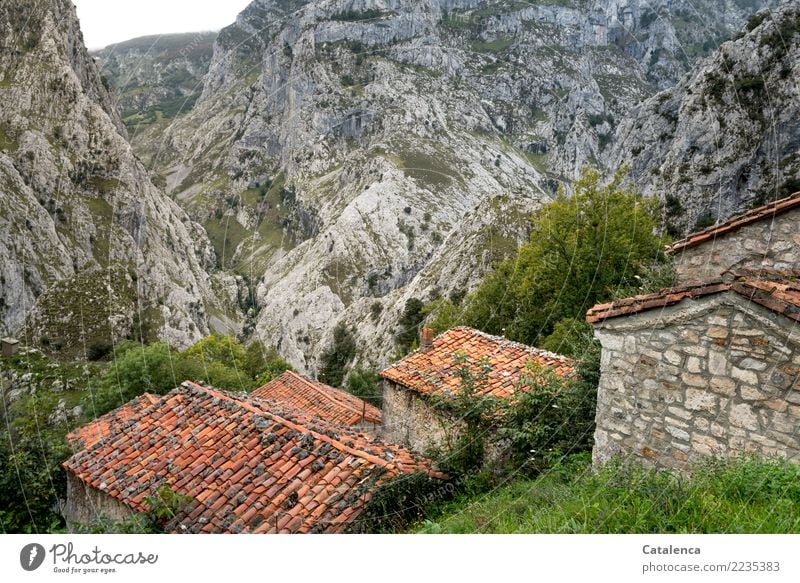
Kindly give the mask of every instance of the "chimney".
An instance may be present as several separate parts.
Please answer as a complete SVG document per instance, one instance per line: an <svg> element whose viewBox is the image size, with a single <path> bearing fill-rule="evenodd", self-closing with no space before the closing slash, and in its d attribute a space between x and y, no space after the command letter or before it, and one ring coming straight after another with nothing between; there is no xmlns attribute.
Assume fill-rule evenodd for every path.
<svg viewBox="0 0 800 583"><path fill-rule="evenodd" d="M420 348L424 353L430 350L432 346L434 337L434 330L429 327L423 327L421 331L420 342Z"/></svg>

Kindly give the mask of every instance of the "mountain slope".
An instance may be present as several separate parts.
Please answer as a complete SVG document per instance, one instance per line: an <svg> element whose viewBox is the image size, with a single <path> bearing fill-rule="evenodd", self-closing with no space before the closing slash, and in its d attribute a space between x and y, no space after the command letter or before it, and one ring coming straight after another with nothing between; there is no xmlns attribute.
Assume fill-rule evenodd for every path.
<svg viewBox="0 0 800 583"><path fill-rule="evenodd" d="M720 2L589 1L532 3L470 0L340 0L294 1L256 0L219 36L201 97L192 112L170 125L154 159L176 201L207 229L217 252L219 269L236 273L249 289L250 312L242 330L275 345L300 368L313 371L320 353L329 345L336 322L352 323L368 357L390 359L397 318L407 300L469 290L495 261L526 238L528 214L588 164L598 164L613 138L617 121L660 86L673 83L695 59L741 23L747 9L728 1L725 18L714 18Z"/></svg>
<svg viewBox="0 0 800 583"><path fill-rule="evenodd" d="M178 206L154 187L126 141L121 119L84 46L74 7L68 0L8 0L0 5L0 168L0 334L17 331L28 340L37 340L64 354L83 354L91 343L106 342L146 330L182 347L208 332L206 304L212 297L205 266L213 263L213 252L204 233Z"/></svg>
<svg viewBox="0 0 800 583"><path fill-rule="evenodd" d="M641 192L665 200L666 218L673 233L679 234L730 216L748 207L780 198L800 189L800 89L797 80L800 76L800 3L795 0L774 11L764 11L751 18L742 36L725 44L672 88L653 97L637 108L619 128L618 142L609 158L613 166L630 162L632 176Z"/></svg>
<svg viewBox="0 0 800 583"><path fill-rule="evenodd" d="M149 36L111 45L92 54L102 75L107 78L117 96L123 120L129 131L131 142L138 155L147 163L152 150L150 143L157 140L158 135L174 118L191 110L202 91L204 77L208 70L213 54L213 47L217 34L212 31L180 34Z"/></svg>

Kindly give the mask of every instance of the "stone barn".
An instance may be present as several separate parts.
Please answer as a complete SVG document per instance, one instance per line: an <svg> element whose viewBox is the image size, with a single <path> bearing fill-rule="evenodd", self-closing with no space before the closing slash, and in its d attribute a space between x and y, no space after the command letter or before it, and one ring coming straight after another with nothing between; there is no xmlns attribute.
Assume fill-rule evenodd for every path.
<svg viewBox="0 0 800 583"><path fill-rule="evenodd" d="M679 287L593 307L586 316L602 346L601 378L598 390L594 460L600 463L621 452L637 454L659 465L682 469L689 467L700 456L751 453L782 456L800 462L800 387L797 382L800 365L798 348L800 307L800 192L757 208L689 236L666 250L674 256Z"/></svg>
<svg viewBox="0 0 800 583"><path fill-rule="evenodd" d="M737 274L596 306L590 310L586 319L595 326L595 335L602 345L601 378L598 391L594 459L600 463L619 453L633 453L661 465L684 470L700 456L757 453L767 456L778 455L800 462L800 384L800 286L795 278L763 279L754 274Z"/></svg>
<svg viewBox="0 0 800 583"><path fill-rule="evenodd" d="M702 281L720 276L728 270L759 269L769 272L794 270L800 267L800 191L786 198L757 208L691 235L668 248L668 253L674 256L679 283Z"/></svg>
<svg viewBox="0 0 800 583"><path fill-rule="evenodd" d="M386 440L405 445L417 451L425 452L427 448L445 446L448 437L458 430L461 423L433 404L436 399L451 398L460 390L462 380L458 373L462 365L458 360L461 356L473 367L484 360L488 367L486 382L479 388L481 393L500 398L509 398L526 387L520 386L521 377L529 363L533 362L543 367L550 367L561 377L574 374L574 363L568 358L465 327L456 327L434 338L432 329L423 328L420 348L380 373L384 380L383 401L383 436Z"/></svg>
<svg viewBox="0 0 800 583"><path fill-rule="evenodd" d="M280 402L290 407L302 410L334 423L346 425L355 429L375 434L379 433L382 422L381 410L354 395L319 382L308 379L292 371L286 371L265 385L253 391L251 396Z"/></svg>
<svg viewBox="0 0 800 583"><path fill-rule="evenodd" d="M185 504L165 526L170 533L332 533L380 530L390 519L392 526L418 509L430 493L440 487L445 476L437 471L430 460L406 449L276 401L236 394L187 382L162 397L143 396L69 435L75 454L64 463L68 478L68 498L64 513L68 528L101 517L119 519L148 510L147 498L165 487L187 498ZM403 508L386 508L386 498L379 495L399 478L413 482L413 489L404 489Z"/></svg>

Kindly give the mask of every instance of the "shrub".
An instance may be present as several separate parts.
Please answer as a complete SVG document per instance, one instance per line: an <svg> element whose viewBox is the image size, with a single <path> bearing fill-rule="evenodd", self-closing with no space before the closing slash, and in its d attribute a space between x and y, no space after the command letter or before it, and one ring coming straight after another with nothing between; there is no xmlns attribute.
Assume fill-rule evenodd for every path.
<svg viewBox="0 0 800 583"><path fill-rule="evenodd" d="M410 298L406 302L403 312L398 321L396 339L397 346L402 353L407 353L417 343L419 334L419 328L425 317L423 302L417 298Z"/></svg>
<svg viewBox="0 0 800 583"><path fill-rule="evenodd" d="M356 345L355 338L352 331L344 322L338 324L334 330L332 343L326 351L322 354L321 361L321 370L318 378L323 382L334 387L339 387L342 385L347 367L355 357L356 353Z"/></svg>
<svg viewBox="0 0 800 583"><path fill-rule="evenodd" d="M382 383L377 371L366 368L359 367L351 370L347 376L346 388L348 392L379 408L382 407Z"/></svg>

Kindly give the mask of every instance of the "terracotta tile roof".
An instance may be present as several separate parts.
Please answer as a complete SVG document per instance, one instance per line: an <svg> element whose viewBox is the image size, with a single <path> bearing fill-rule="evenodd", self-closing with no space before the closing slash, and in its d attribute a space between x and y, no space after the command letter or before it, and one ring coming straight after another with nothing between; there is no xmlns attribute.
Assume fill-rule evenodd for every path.
<svg viewBox="0 0 800 583"><path fill-rule="evenodd" d="M167 525L170 531L211 533L234 532L266 533L341 532L360 515L378 487L396 477L422 471L432 478L445 478L434 469L430 460L403 448L267 400L234 394L185 382L139 416L119 425L105 438L72 456L63 465L85 483L119 500L137 512L146 510L146 497L165 485L174 491L193 498L186 508Z"/></svg>
<svg viewBox="0 0 800 583"><path fill-rule="evenodd" d="M727 281L719 279L695 283L673 288L669 288L656 293L636 296L595 306L588 311L586 319L590 323L595 324L607 319L634 314L655 308L661 308L676 304L686 299L691 299L724 292L732 291L751 301L794 320L800 321L800 287L792 272L785 272L780 275L771 272L767 278L757 277L751 272L733 274Z"/></svg>
<svg viewBox="0 0 800 583"><path fill-rule="evenodd" d="M698 232L692 234L668 247L666 251L670 254L707 242L749 224L762 220L771 219L778 215L800 206L800 191L785 198L756 208Z"/></svg>
<svg viewBox="0 0 800 583"><path fill-rule="evenodd" d="M473 366L485 358L490 368L484 394L507 399L515 392L520 376L530 361L546 367L551 367L562 377L574 374L574 363L568 358L466 327L456 327L438 336L428 350L419 349L381 372L381 377L422 394L455 394L461 386L461 379L458 374L461 365L456 362L457 355L464 355Z"/></svg>
<svg viewBox="0 0 800 583"><path fill-rule="evenodd" d="M119 426L131 420L159 401L160 397L151 394L145 393L118 408L75 430L66 436L71 446L76 450L90 447L108 435Z"/></svg>
<svg viewBox="0 0 800 583"><path fill-rule="evenodd" d="M252 392L251 396L276 401L290 407L308 412L330 422L348 425L355 425L364 422L381 425L381 410L351 394L316 381L309 380L291 371L287 371L278 377Z"/></svg>

